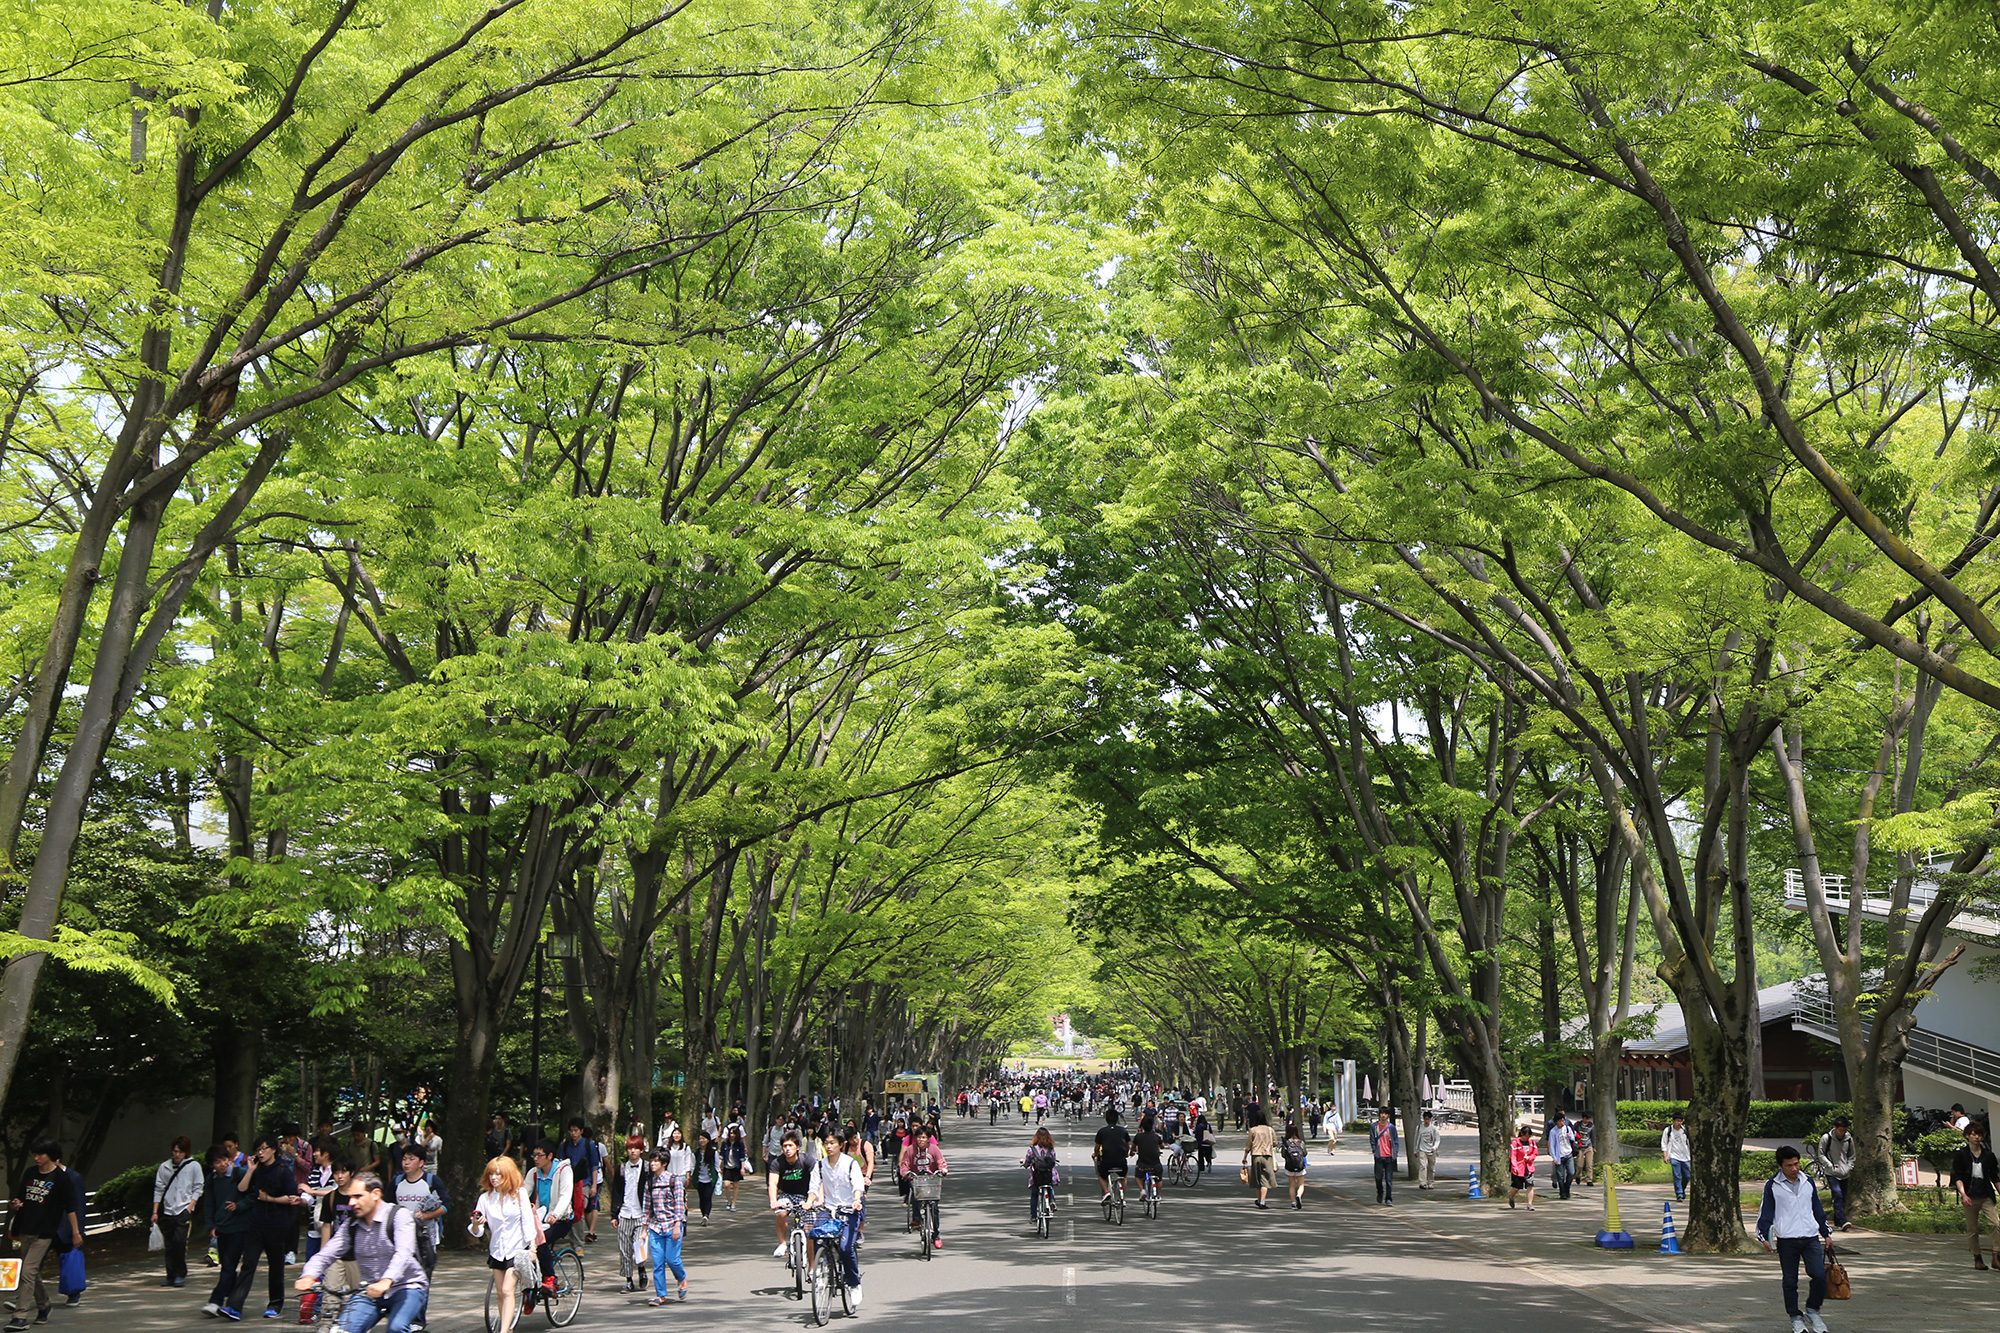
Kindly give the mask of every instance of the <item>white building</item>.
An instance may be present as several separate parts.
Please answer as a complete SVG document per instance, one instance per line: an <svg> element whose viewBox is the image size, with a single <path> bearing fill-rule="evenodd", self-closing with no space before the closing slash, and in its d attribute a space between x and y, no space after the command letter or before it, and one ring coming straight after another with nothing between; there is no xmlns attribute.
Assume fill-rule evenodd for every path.
<svg viewBox="0 0 2000 1333"><path fill-rule="evenodd" d="M1905 1104L1938 1109L1959 1103L1975 1116L2000 1107L2000 919L1962 909L1950 924L1943 951L1962 945L1964 955L1943 977L1933 992L1919 1002L1902 1074ZM1794 1028L1837 1044L1839 1039L1831 1005L1822 990L1803 989L1793 1016ZM1857 909L1846 876L1824 876L1824 886L1830 908L1840 916ZM1803 879L1798 870L1790 870L1785 881L1785 905L1802 911L1806 906ZM1857 907L1867 920L1887 921L1890 907L1887 897L1864 896ZM1919 881L1912 889L1911 911L1924 911L1936 897L1936 883ZM1834 1099L1832 1088L1815 1090L1825 1099Z"/></svg>

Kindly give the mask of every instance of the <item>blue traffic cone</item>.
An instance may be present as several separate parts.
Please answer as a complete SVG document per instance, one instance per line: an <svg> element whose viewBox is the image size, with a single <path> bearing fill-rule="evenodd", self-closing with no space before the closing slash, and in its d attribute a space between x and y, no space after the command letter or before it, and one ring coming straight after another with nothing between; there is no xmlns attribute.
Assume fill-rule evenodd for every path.
<svg viewBox="0 0 2000 1333"><path fill-rule="evenodd" d="M1483 1199L1479 1179L1478 1166L1476 1162L1469 1166L1469 1183L1467 1199Z"/></svg>
<svg viewBox="0 0 2000 1333"><path fill-rule="evenodd" d="M1684 1253L1678 1245L1676 1231L1670 1202L1663 1202L1663 1218L1661 1239L1659 1253L1678 1255Z"/></svg>

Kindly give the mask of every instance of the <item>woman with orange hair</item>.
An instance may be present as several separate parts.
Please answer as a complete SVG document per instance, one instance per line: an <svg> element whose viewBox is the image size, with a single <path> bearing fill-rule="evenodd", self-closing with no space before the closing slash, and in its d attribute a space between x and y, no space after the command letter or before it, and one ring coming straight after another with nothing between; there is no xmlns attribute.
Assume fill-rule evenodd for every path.
<svg viewBox="0 0 2000 1333"><path fill-rule="evenodd" d="M518 1273L523 1266L534 1272L534 1257L542 1239L542 1228L518 1165L508 1156L494 1156L481 1172L485 1188L472 1211L468 1232L474 1236L488 1239L488 1264L498 1288L498 1333L511 1333L516 1321L520 1294ZM526 1264L516 1264L525 1254Z"/></svg>

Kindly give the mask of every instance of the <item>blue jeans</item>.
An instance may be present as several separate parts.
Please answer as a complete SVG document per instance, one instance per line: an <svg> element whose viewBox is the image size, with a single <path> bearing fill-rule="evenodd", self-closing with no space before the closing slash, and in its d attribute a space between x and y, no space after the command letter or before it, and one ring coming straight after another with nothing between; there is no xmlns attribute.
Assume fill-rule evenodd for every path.
<svg viewBox="0 0 2000 1333"><path fill-rule="evenodd" d="M664 1299L667 1295L666 1274L670 1269L678 1282L685 1282L686 1274L681 1258L682 1238L658 1231L650 1231L650 1250L655 1296Z"/></svg>
<svg viewBox="0 0 2000 1333"><path fill-rule="evenodd" d="M1829 1175L1827 1182L1828 1192L1832 1205L1833 1223L1837 1226L1846 1224L1847 1218L1845 1196L1845 1179Z"/></svg>
<svg viewBox="0 0 2000 1333"><path fill-rule="evenodd" d="M1391 1157L1375 1157L1374 1162L1375 1185L1378 1203L1393 1202L1393 1187L1398 1159Z"/></svg>
<svg viewBox="0 0 2000 1333"><path fill-rule="evenodd" d="M838 1243L838 1252L842 1261L845 1284L850 1287L858 1287L861 1281L856 1245L861 1218L856 1213L849 1213L842 1219L843 1227Z"/></svg>
<svg viewBox="0 0 2000 1333"><path fill-rule="evenodd" d="M1674 1158L1671 1162L1672 1176L1676 1200L1684 1199L1691 1180L1691 1163Z"/></svg>
<svg viewBox="0 0 2000 1333"><path fill-rule="evenodd" d="M342 1310L338 1326L345 1333L365 1333L379 1321L386 1318L389 1333L407 1333L413 1322L423 1314L427 1301L427 1289L418 1285L393 1289L383 1298L369 1297L364 1290L350 1298Z"/></svg>
<svg viewBox="0 0 2000 1333"><path fill-rule="evenodd" d="M1787 1315L1797 1316L1801 1313L1798 1298L1798 1269L1802 1258L1810 1281L1806 1308L1815 1311L1819 1310L1826 1296L1826 1273L1823 1248L1819 1236L1801 1238L1776 1237L1775 1244L1781 1263L1784 1301Z"/></svg>

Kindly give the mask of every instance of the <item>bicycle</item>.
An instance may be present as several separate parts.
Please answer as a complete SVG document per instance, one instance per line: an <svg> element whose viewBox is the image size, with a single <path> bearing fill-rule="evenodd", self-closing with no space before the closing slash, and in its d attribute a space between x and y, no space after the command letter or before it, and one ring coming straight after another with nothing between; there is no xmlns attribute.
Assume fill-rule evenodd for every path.
<svg viewBox="0 0 2000 1333"><path fill-rule="evenodd" d="M852 1295L844 1280L839 1244L845 1229L843 1219L855 1210L844 1207L824 1209L824 1216L806 1233L818 1244L810 1263L811 1318L815 1326L824 1326L831 1316L834 1292L838 1292L843 1315L852 1316Z"/></svg>
<svg viewBox="0 0 2000 1333"><path fill-rule="evenodd" d="M1176 1185L1191 1187L1196 1183L1195 1171L1191 1159L1191 1154L1183 1144L1177 1142L1168 1157L1166 1164L1169 1179Z"/></svg>
<svg viewBox="0 0 2000 1333"><path fill-rule="evenodd" d="M808 1237L810 1229L806 1220L807 1214L802 1202L795 1202L788 1205L789 1224L785 1244L786 1263L793 1280L792 1299L799 1300L805 1297L809 1250Z"/></svg>
<svg viewBox="0 0 2000 1333"><path fill-rule="evenodd" d="M1125 1206L1125 1174L1122 1169L1111 1171L1108 1182L1109 1191L1102 1202L1106 1222L1110 1224L1122 1225L1124 1221Z"/></svg>
<svg viewBox="0 0 2000 1333"><path fill-rule="evenodd" d="M1142 1205L1143 1215L1149 1219L1157 1219L1159 1212L1159 1176L1149 1170L1140 1172Z"/></svg>
<svg viewBox="0 0 2000 1333"><path fill-rule="evenodd" d="M318 1333L323 1333L336 1327L348 1301L358 1294L360 1288L338 1287L329 1287L322 1281L303 1296L313 1298L312 1317L311 1322Z"/></svg>
<svg viewBox="0 0 2000 1333"><path fill-rule="evenodd" d="M938 1234L942 1176L935 1173L910 1175L909 1203L916 1223L921 1256L928 1261L933 1255Z"/></svg>
<svg viewBox="0 0 2000 1333"><path fill-rule="evenodd" d="M579 1311L584 1287L584 1273L581 1254L573 1241L566 1238L558 1243L552 1254L555 1289L553 1293L539 1283L519 1293L521 1318L525 1318L539 1305L548 1321L555 1327L566 1327L574 1321ZM484 1311L486 1333L501 1333L498 1316L499 1310L498 1275L490 1272Z"/></svg>
<svg viewBox="0 0 2000 1333"><path fill-rule="evenodd" d="M1037 1237L1045 1239L1049 1236L1055 1207L1052 1184L1044 1184L1037 1187L1034 1214L1034 1220Z"/></svg>

